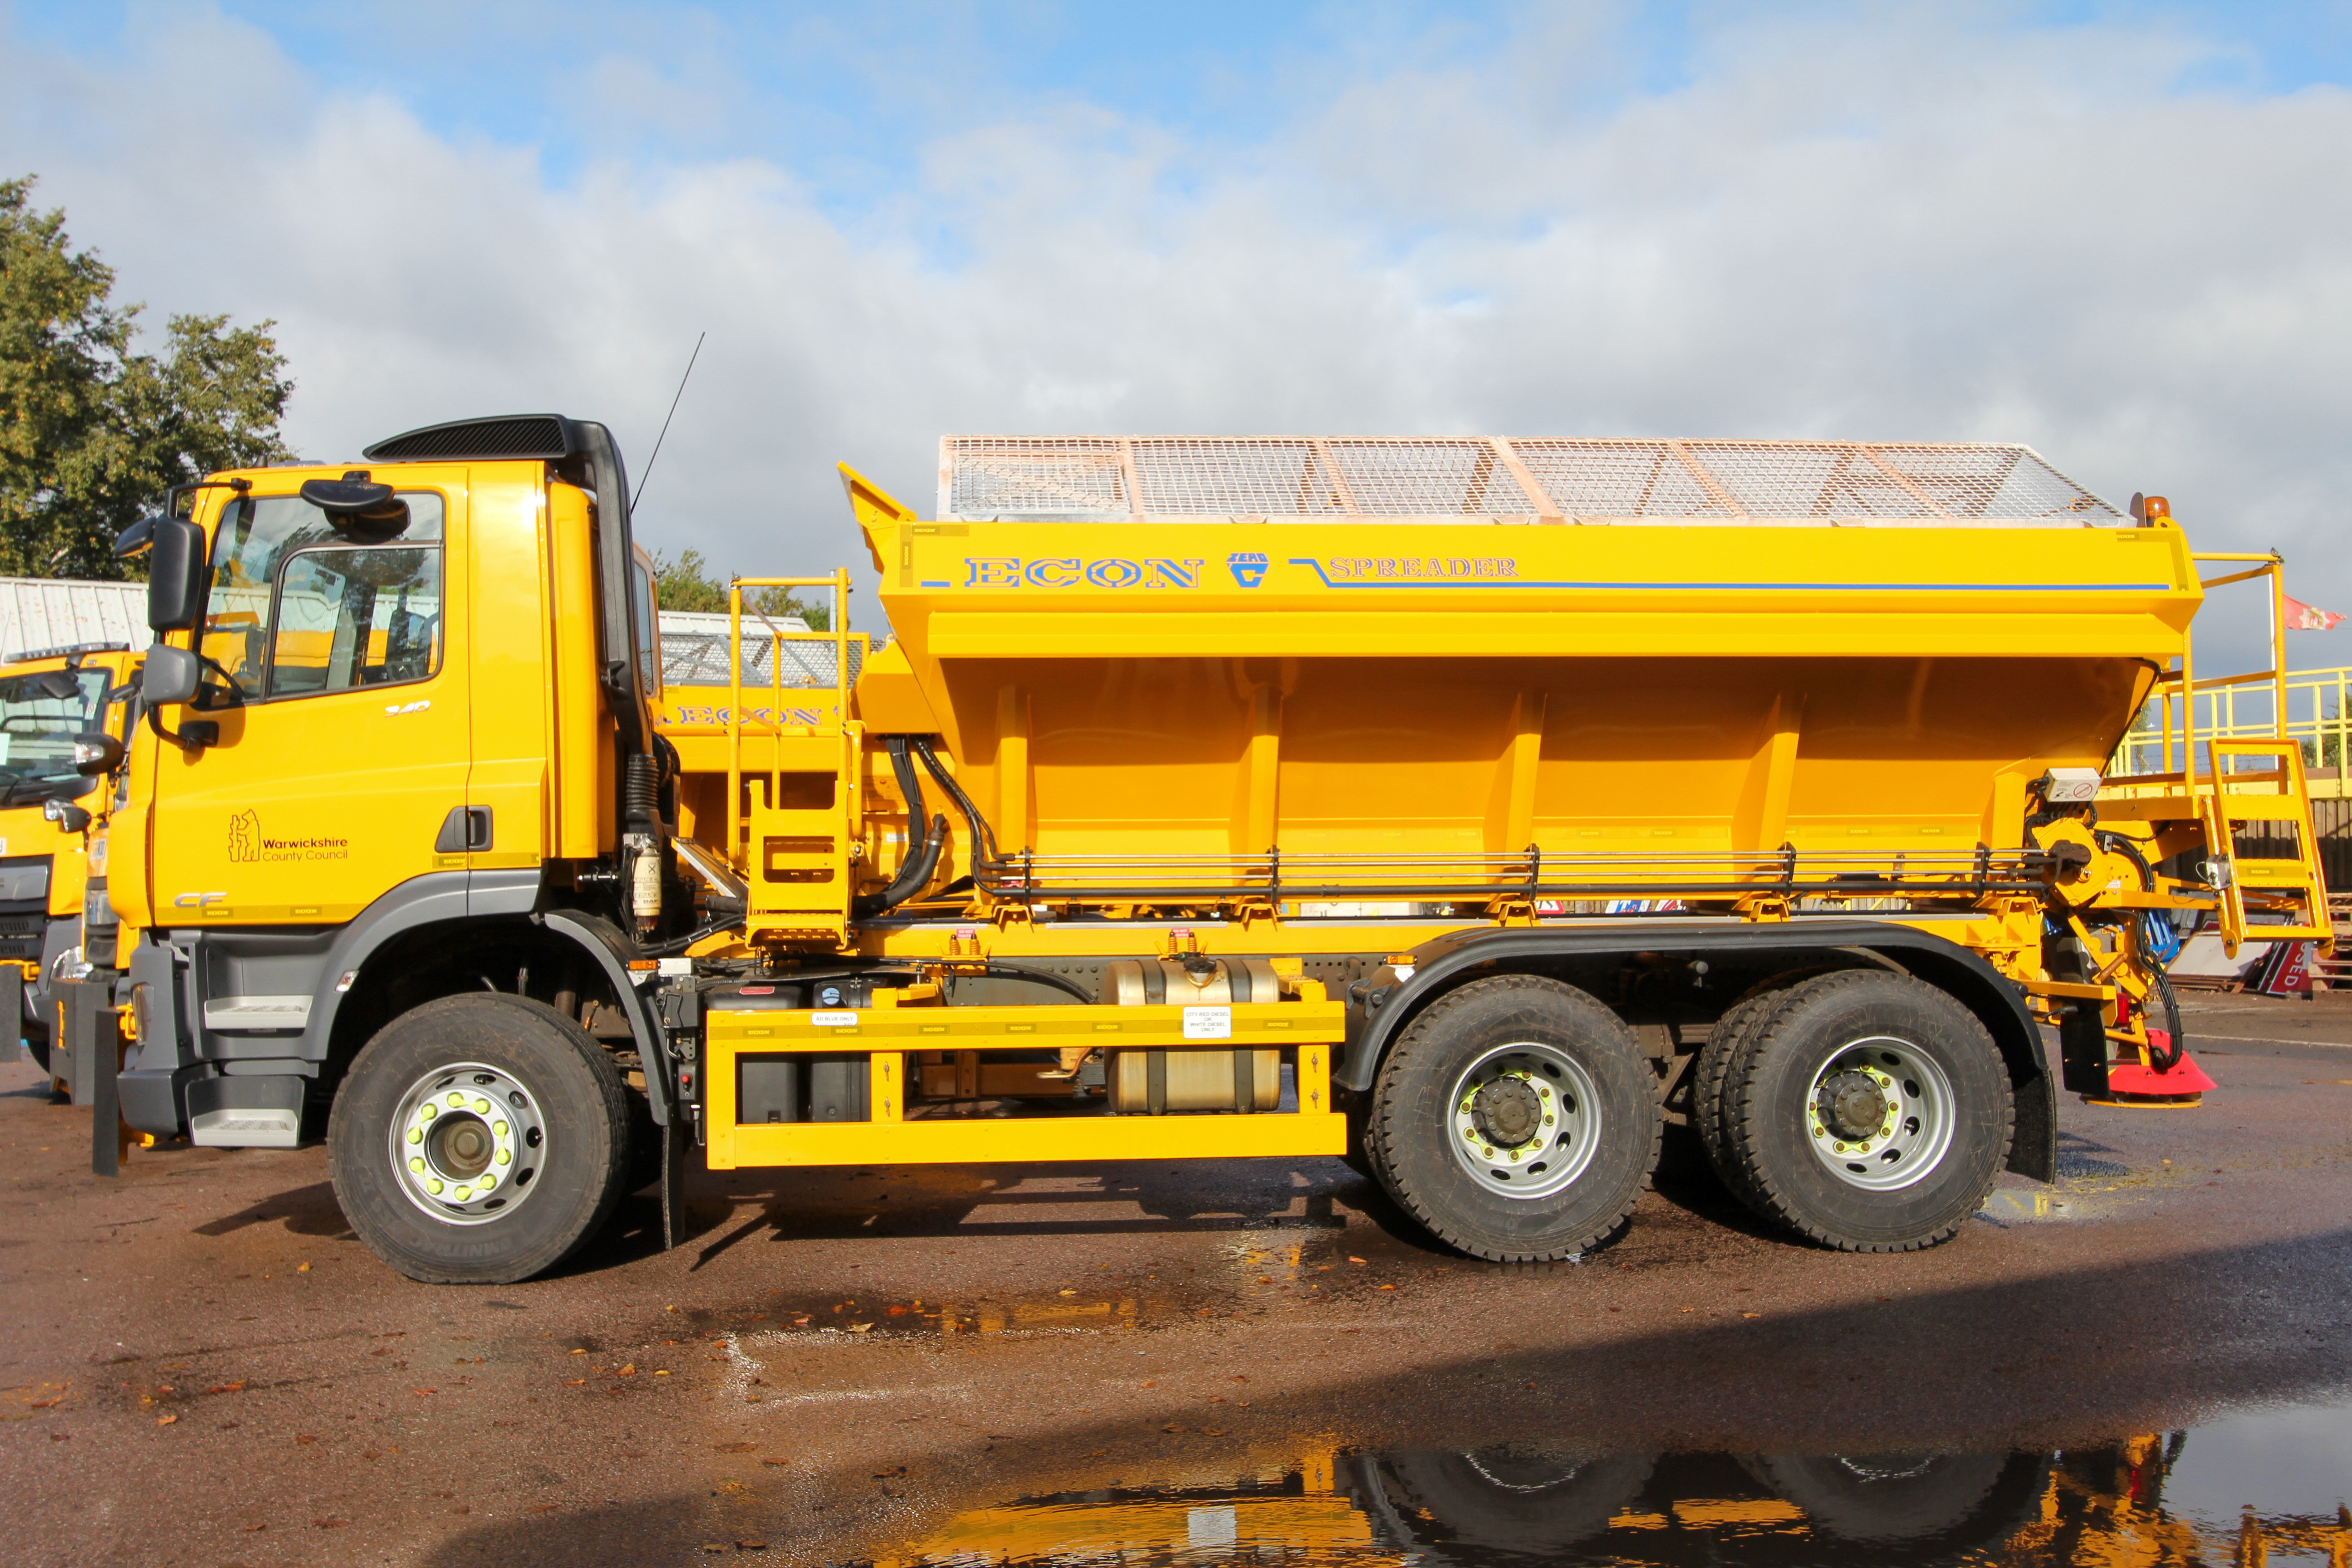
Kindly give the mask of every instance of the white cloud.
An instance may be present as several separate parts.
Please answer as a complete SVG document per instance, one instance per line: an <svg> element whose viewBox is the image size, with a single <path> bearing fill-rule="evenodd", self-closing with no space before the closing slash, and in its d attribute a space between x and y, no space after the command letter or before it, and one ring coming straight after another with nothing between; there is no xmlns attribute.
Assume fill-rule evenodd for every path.
<svg viewBox="0 0 2352 1568"><path fill-rule="evenodd" d="M607 419L640 468L696 331L712 334L649 489L644 531L749 570L811 570L860 558L830 468L845 458L925 509L941 430L1160 429L1808 435L2028 440L2096 489L2165 490L2202 544L2285 547L2302 595L2352 610L2352 563L2335 544L2352 412L2352 97L2329 87L2270 98L2165 91L2206 47L2164 29L1987 30L1944 12L1876 11L1723 30L1703 40L1693 79L1667 92L1625 94L1605 36L1542 16L1487 65L1364 79L1299 110L1272 141L1244 148L1192 146L1102 107L1009 105L927 146L920 180L850 228L820 211L792 168L753 158L662 165L599 162L560 189L530 151L443 134L398 100L328 91L242 24L195 14L153 21L144 53L109 74L12 40L0 164L43 174L43 192L154 306L277 317L299 382L291 434L305 453L334 458L413 423L541 406ZM692 87L665 81L642 115L700 125ZM2352 658L2331 637L2297 639L2301 662ZM626 98L631 78L614 66L590 85Z"/></svg>

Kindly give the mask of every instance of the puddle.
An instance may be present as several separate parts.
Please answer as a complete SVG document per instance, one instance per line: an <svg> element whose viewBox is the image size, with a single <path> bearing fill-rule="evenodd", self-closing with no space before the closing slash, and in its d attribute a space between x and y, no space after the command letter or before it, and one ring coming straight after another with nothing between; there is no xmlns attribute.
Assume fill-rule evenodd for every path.
<svg viewBox="0 0 2352 1568"><path fill-rule="evenodd" d="M1471 1451L1311 1451L1246 1474L1038 1494L961 1514L869 1568L1066 1568L1117 1563L1122 1568L1255 1563L1370 1564L2176 1564L2352 1563L2352 1408L2310 1406L2245 1414L2185 1431L2141 1434L2058 1451L1823 1455L1619 1454L1591 1458L1503 1446Z"/></svg>

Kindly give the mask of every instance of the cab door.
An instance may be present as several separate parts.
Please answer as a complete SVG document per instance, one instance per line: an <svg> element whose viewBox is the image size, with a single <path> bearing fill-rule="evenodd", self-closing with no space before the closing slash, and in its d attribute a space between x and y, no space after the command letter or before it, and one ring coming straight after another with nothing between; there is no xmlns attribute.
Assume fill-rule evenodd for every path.
<svg viewBox="0 0 2352 1568"><path fill-rule="evenodd" d="M151 894L157 926L345 922L390 889L425 873L465 868L464 811L471 763L464 592L467 510L463 469L425 470L397 489L409 517L397 534L355 542L297 493L246 493L225 503L212 540L206 616L199 637L210 680L229 689L227 705L174 710L182 719L217 721L218 742L196 751L159 746L149 832Z"/></svg>

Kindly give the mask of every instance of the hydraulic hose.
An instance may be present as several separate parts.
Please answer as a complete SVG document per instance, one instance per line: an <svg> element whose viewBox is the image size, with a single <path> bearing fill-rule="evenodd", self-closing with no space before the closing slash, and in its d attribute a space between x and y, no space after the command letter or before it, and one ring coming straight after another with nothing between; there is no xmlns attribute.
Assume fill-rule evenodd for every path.
<svg viewBox="0 0 2352 1568"><path fill-rule="evenodd" d="M2180 1007L2171 982L2165 973L2158 971L2155 976L2157 991L2163 1004L2170 1044L2168 1051L2158 1051L2151 1047L2149 1054L2149 1066L2158 1074L2168 1072L2179 1065L2185 1052L2185 1042Z"/></svg>
<svg viewBox="0 0 2352 1568"><path fill-rule="evenodd" d="M922 837L890 883L878 893L860 896L851 910L856 918L869 919L899 905L926 888L935 873L945 841L947 820L943 813L933 816ZM908 805L909 829L923 820L924 802L918 775L909 757L909 740L902 734L884 738L898 784Z"/></svg>
<svg viewBox="0 0 2352 1568"><path fill-rule="evenodd" d="M958 782L940 764L928 737L917 736L911 739L913 752L952 799L970 825L974 841L973 873L976 880L982 860L992 862L998 858L997 847L990 826Z"/></svg>

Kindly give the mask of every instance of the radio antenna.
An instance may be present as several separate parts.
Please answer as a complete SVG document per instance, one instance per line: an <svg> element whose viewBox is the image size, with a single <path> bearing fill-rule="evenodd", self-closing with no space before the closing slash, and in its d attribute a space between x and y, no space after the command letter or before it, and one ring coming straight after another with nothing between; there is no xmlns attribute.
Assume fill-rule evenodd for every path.
<svg viewBox="0 0 2352 1568"><path fill-rule="evenodd" d="M645 470L640 476L637 487L630 499L630 509L633 513L637 500L641 499L644 487L647 483L677 405L707 335L706 331L698 335L698 340L677 389Z"/></svg>

